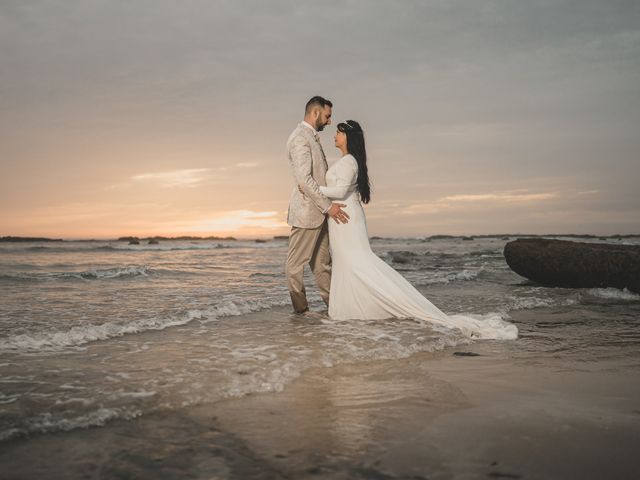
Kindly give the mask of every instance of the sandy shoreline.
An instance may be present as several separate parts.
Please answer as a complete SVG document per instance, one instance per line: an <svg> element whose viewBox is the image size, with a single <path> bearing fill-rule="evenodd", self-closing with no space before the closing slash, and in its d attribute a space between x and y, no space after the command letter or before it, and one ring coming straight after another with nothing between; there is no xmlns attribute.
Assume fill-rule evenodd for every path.
<svg viewBox="0 0 640 480"><path fill-rule="evenodd" d="M435 353L421 353L405 359L375 361L309 370L279 393L258 394L169 412L156 412L130 421L118 420L101 427L32 436L0 443L0 465L4 478L156 478L261 479L265 478L364 479L436 479L509 478L538 479L633 478L640 470L636 449L640 438L640 391L637 362L587 362L569 365L561 360L534 362L514 359L501 342L480 342ZM458 351L473 352L479 356L454 356Z"/></svg>

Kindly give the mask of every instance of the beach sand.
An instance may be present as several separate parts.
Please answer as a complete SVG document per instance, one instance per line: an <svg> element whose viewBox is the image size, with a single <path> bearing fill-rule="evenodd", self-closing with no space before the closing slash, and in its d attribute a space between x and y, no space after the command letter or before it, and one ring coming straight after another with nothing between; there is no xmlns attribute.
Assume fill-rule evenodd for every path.
<svg viewBox="0 0 640 480"><path fill-rule="evenodd" d="M635 360L569 362L551 357L538 360L513 357L514 342L483 341L434 353L419 353L404 359L372 361L308 370L281 392L250 395L171 411L157 411L132 420L114 420L103 426L17 438L0 444L1 477L5 479L143 478L164 479L187 478L210 479L472 479L476 478L569 479L638 479L640 464L637 449L640 442L640 368ZM459 355L454 352L470 352L478 355Z"/></svg>

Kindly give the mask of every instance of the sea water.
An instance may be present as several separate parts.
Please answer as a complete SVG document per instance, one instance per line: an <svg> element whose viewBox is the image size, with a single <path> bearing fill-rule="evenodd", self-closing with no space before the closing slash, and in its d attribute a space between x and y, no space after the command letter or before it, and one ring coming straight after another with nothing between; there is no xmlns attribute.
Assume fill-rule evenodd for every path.
<svg viewBox="0 0 640 480"><path fill-rule="evenodd" d="M157 410L172 409L255 393L280 391L308 368L407 357L419 352L435 352L472 342L454 332L437 331L411 319L336 322L321 315L308 320L291 314L284 272L288 241L164 241L156 245L112 241L0 242L0 441L32 433L102 425L114 418L133 418ZM510 271L502 254L507 238L477 238L473 240L458 238L388 238L371 240L374 251L409 280L437 307L449 314L460 313L491 317L497 315L518 325L519 338L508 342L514 356L532 363L556 356L575 363L614 357L636 363L640 355L640 295L625 290L546 288L532 283ZM320 311L324 308L309 271L305 277L312 309ZM640 244L640 238L598 240L591 238L582 240Z"/></svg>

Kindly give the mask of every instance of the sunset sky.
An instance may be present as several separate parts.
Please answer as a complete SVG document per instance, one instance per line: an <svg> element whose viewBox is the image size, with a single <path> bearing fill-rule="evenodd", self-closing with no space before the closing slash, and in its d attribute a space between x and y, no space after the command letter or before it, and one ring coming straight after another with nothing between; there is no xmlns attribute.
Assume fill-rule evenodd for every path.
<svg viewBox="0 0 640 480"><path fill-rule="evenodd" d="M334 120L356 119L364 126L373 188L372 201L366 208L370 235L407 235L509 233L640 233L640 4L637 0L407 1L346 0L342 1L70 1L1 1L0 5L0 235L47 236L67 238L111 238L127 235L233 235L244 237L287 234L286 209L293 184L286 159L285 140L302 117L305 101L318 93L334 101ZM331 125L320 135L330 162L338 158Z"/></svg>

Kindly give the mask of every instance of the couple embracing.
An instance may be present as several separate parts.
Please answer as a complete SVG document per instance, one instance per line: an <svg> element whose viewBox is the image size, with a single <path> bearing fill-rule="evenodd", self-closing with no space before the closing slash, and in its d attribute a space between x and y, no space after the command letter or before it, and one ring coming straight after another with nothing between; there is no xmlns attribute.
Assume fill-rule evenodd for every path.
<svg viewBox="0 0 640 480"><path fill-rule="evenodd" d="M430 302L400 274L375 254L370 246L365 214L362 205L369 203L371 196L363 129L357 121L349 120L338 124L333 142L343 156L329 168L318 134L331 122L333 104L321 96L315 96L306 103L304 119L291 134L287 142L288 160L296 185L291 195L287 219L291 228L285 272L294 311L304 315L309 309L303 279L304 265L310 266L323 299L328 306L328 315L332 320L410 318L448 329L456 329L468 338L492 338L511 339L517 337L517 327L496 317L480 319L461 315L447 315Z"/></svg>

